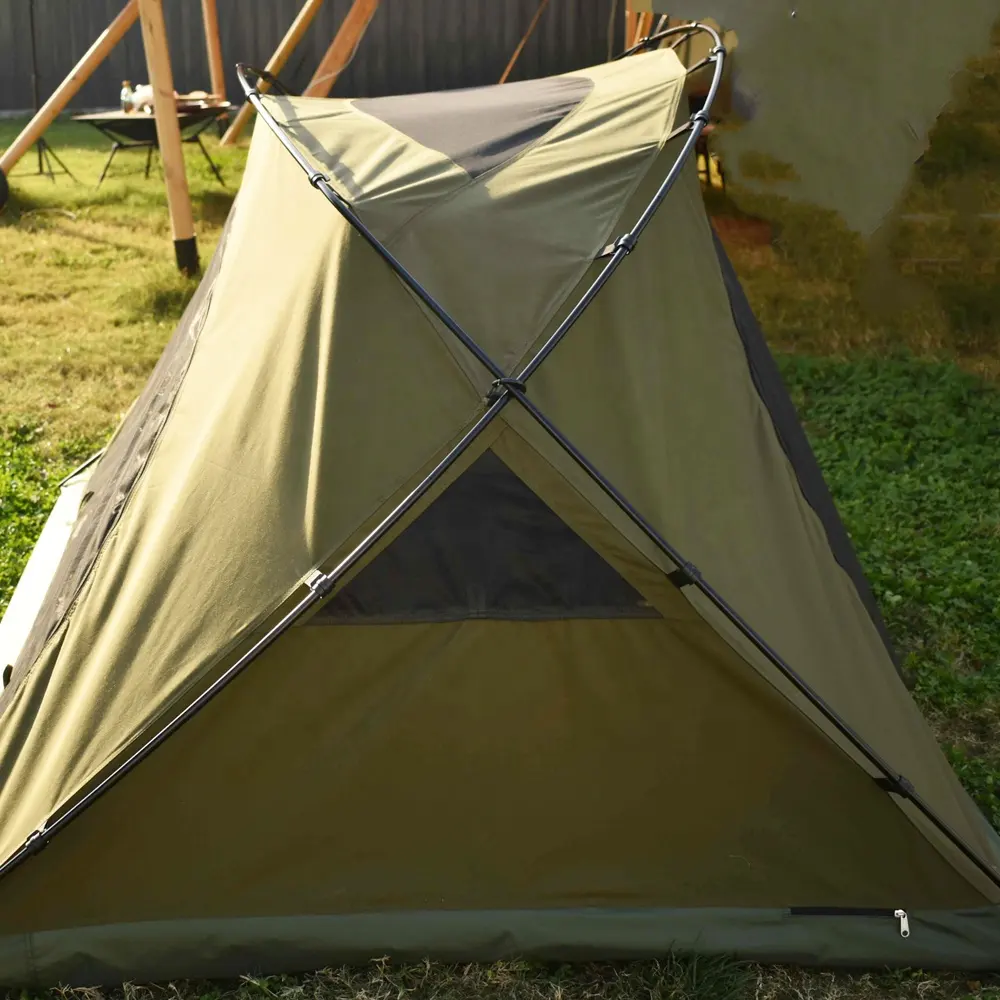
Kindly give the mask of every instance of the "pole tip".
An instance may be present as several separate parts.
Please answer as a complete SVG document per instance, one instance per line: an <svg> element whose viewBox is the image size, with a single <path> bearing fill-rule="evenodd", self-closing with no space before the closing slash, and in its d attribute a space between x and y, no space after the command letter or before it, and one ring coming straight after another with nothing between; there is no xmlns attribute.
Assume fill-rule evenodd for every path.
<svg viewBox="0 0 1000 1000"><path fill-rule="evenodd" d="M200 268L195 237L185 239L175 240L174 245L177 266L181 272L190 277L197 275Z"/></svg>

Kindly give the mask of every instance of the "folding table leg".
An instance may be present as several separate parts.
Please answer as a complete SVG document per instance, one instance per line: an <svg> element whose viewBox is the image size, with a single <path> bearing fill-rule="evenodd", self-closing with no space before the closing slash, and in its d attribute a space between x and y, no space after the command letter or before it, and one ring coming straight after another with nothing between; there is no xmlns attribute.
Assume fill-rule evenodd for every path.
<svg viewBox="0 0 1000 1000"><path fill-rule="evenodd" d="M112 161L114 157L121 145L120 143L114 142L108 158L103 168L96 186L99 188L105 178Z"/></svg>
<svg viewBox="0 0 1000 1000"><path fill-rule="evenodd" d="M204 146L199 135L195 137L195 141L201 150L217 180L224 187L226 186L222 176L217 166Z"/></svg>

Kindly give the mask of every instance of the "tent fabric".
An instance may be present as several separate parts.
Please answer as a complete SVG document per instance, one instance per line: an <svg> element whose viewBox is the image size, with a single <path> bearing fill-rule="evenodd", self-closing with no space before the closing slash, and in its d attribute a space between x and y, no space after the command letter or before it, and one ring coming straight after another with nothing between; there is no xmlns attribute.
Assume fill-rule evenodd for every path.
<svg viewBox="0 0 1000 1000"><path fill-rule="evenodd" d="M355 100L354 108L383 122L422 145L442 153L474 178L502 164L541 137L575 109L592 88L593 82L587 78L570 76L516 82L505 87L492 89L485 95L480 88L442 92L429 99L427 95L389 97Z"/></svg>
<svg viewBox="0 0 1000 1000"><path fill-rule="evenodd" d="M906 803L880 789L870 766L696 590L669 582L675 566L514 402L311 613L288 630L187 723L0 881L0 983L211 974L254 952L259 971L283 971L325 950L331 960L424 950L433 957L485 957L495 952L601 956L663 953L674 943L729 949L787 960L906 962L984 968L1000 952L999 889ZM256 128L243 184L179 383L129 431L137 457L73 598L10 690L0 715L0 861L8 858L215 681L307 593L313 572L331 570L408 495L483 413L491 378L313 187L273 134ZM750 369L692 164L688 165L635 251L529 383L530 397L859 734L894 764L987 865L1000 864L1000 852L906 692L855 584L838 560ZM537 101L501 129L498 145L534 137L478 174L349 100L265 98L271 115L401 261L507 371L530 357L602 266L593 258L640 214L680 150L667 140L683 116L684 70L674 53L662 51L571 74L590 83L573 108L537 133ZM907 938L874 910L924 912L926 932ZM846 908L826 939L793 907ZM497 107L494 87L460 100ZM466 149L492 147L480 133ZM191 943L208 928L215 943Z"/></svg>
<svg viewBox="0 0 1000 1000"><path fill-rule="evenodd" d="M60 561L78 519L81 504L93 467L92 463L71 474L60 486L57 501L48 518L12 595L6 612L0 622L0 668L3 672L3 687L12 679L13 666L29 634L51 584L54 572Z"/></svg>
<svg viewBox="0 0 1000 1000"><path fill-rule="evenodd" d="M272 967L302 972L341 963L363 963L377 951L397 961L420 961L431 953L456 961L492 961L525 957L542 961L625 960L664 956L666 941L679 950L767 963L795 962L827 968L906 968L916 959L926 971L945 958L947 968L975 972L995 965L996 908L954 912L909 912L910 939L901 938L896 921L881 915L796 916L787 910L703 908L696 910L425 911L405 914L311 915L277 918L163 921L44 932L30 937L0 937L0 964L32 989L47 981L116 984L133 975L144 981L177 981L194 973L198 978L232 978ZM920 942L920 957L914 959L914 940Z"/></svg>
<svg viewBox="0 0 1000 1000"><path fill-rule="evenodd" d="M658 617L656 610L490 452L485 453L467 470L385 550L312 618L311 623L451 621L473 618L505 619Z"/></svg>
<svg viewBox="0 0 1000 1000"><path fill-rule="evenodd" d="M644 235L643 242L558 349L558 354L532 378L531 398L576 445L769 643L875 750L905 773L922 768L918 786L938 811L984 853L990 851L976 807L960 787L899 676L852 583L833 556L821 522L804 497L768 413L754 387L732 315L695 173L688 170ZM597 492L526 413L514 407L504 419L589 495ZM711 273L714 295L663 294L653 301L644 292L669 273L671 289L705 288ZM789 687L746 641L734 637L750 663L756 663L783 690ZM732 629L691 587L689 599L726 635ZM634 212L653 193L655 179L648 176L633 205ZM694 340L666 333L694 325L703 332ZM608 515L615 530L624 531L624 514ZM614 399L613 406L586 405L585 400Z"/></svg>
<svg viewBox="0 0 1000 1000"><path fill-rule="evenodd" d="M837 561L851 579L890 656L896 658L891 639L873 592L853 547L782 379L722 242L713 229L713 238L736 327L742 341L756 390L770 415L780 442L795 472L801 492L822 522L831 549Z"/></svg>

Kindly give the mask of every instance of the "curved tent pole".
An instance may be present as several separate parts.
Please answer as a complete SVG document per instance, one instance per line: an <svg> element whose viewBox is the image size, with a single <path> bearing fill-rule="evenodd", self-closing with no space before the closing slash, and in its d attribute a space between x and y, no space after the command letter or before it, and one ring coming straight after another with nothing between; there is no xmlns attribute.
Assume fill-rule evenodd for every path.
<svg viewBox="0 0 1000 1000"><path fill-rule="evenodd" d="M709 26L694 22L689 24L678 25L658 31L643 38L614 57L611 61L615 61L637 53L675 35L683 35L677 41L673 47L685 40L686 37L703 31L711 33L717 47L722 47L721 39L717 32Z"/></svg>
<svg viewBox="0 0 1000 1000"><path fill-rule="evenodd" d="M880 787L911 802L966 858L994 884L1000 888L1000 875L923 801L910 782L893 768L775 651L666 539L662 536L526 396L526 382L559 343L629 253L673 186L705 125L721 79L726 51L717 32L708 25L684 26L709 32L715 43L708 60L714 63L713 79L704 107L692 116L688 125L671 135L690 134L660 188L631 230L597 255L611 258L574 308L533 357L516 376L508 376L419 283L364 224L350 205L334 190L327 175L313 168L264 106L257 89L247 81L248 67L240 65L237 70L248 101L317 188L459 341L473 354L494 378L485 411L422 481L330 572L314 571L303 581L309 592L245 653L157 733L67 809L30 835L22 847L0 866L0 878L43 847L60 831L135 767L222 690L304 614L332 592L340 580L419 502L503 409L513 397L667 558L679 568L668 576L679 588L692 584L881 775Z"/></svg>
<svg viewBox="0 0 1000 1000"><path fill-rule="evenodd" d="M254 72L258 78L264 81L277 93L282 96L294 96L291 91L279 78L276 74L264 69L255 69Z"/></svg>

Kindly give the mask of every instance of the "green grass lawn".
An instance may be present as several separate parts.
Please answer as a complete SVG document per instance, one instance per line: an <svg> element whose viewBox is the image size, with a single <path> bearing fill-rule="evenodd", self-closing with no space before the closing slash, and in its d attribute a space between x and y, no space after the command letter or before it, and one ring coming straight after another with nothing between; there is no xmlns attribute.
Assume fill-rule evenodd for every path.
<svg viewBox="0 0 1000 1000"><path fill-rule="evenodd" d="M962 779L989 819L1000 829L1000 380L1000 280L985 262L1000 258L1000 224L987 216L1000 210L1000 141L989 116L1000 118L1000 68L981 64L968 104L945 116L907 197L908 216L888 235L881 258L866 258L858 241L827 215L786 205L764 194L710 201L714 212L730 221L750 212L772 222L774 239L764 244L731 231L729 249L780 363L898 646L914 694ZM61 476L103 442L140 389L194 287L174 270L161 181L142 177L144 154L123 154L100 191L93 189L108 143L85 126L61 123L48 138L82 183L33 177L34 159L26 156L12 178L13 201L0 218L0 608L5 605L55 496ZM1000 979L988 982L914 972L847 976L678 959L661 962L552 969L527 965L372 967L232 983L123 988L122 998L300 1000L503 997L521 1000L638 1000L642 998L756 998L760 1000L972 996L1000 999ZM194 148L186 152L203 261L216 243L245 159L245 147L221 151L209 140L230 185L221 190ZM14 136L18 123L0 122L0 149ZM98 991L73 991L83 1000L100 1000Z"/></svg>

